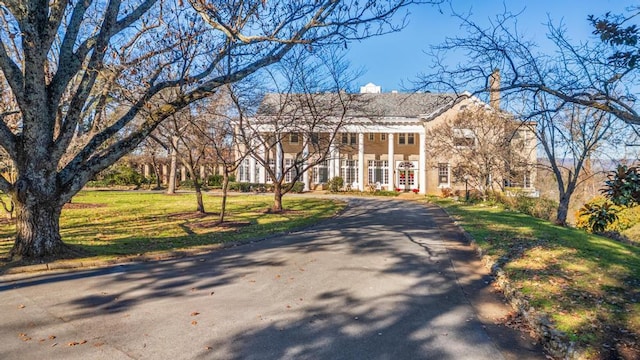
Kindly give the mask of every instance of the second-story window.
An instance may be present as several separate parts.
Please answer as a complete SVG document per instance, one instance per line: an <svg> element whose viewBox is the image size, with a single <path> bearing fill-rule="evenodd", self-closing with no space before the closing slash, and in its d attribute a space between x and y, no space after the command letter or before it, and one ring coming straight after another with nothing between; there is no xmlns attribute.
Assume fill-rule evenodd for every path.
<svg viewBox="0 0 640 360"><path fill-rule="evenodd" d="M356 143L356 134L352 133L343 133L342 136L342 144L347 145L355 145Z"/></svg>

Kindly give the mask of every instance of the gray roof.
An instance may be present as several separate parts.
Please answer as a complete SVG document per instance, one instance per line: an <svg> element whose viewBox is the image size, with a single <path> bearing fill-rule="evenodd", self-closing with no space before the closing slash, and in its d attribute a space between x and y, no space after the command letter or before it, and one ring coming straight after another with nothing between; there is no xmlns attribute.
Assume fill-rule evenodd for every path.
<svg viewBox="0 0 640 360"><path fill-rule="evenodd" d="M339 94L333 93L307 94L276 94L272 93L265 96L258 110L258 115L274 115L291 111L300 116L299 110L293 111L294 104L300 103L300 99L305 99L304 103L306 108L310 104L319 109L324 109L327 113L331 112L340 113L343 109L342 104L346 104L348 116L373 118L378 117L394 117L431 119L454 105L461 97L455 94L437 93L367 93L349 94L343 93ZM289 105L283 107L284 103Z"/></svg>

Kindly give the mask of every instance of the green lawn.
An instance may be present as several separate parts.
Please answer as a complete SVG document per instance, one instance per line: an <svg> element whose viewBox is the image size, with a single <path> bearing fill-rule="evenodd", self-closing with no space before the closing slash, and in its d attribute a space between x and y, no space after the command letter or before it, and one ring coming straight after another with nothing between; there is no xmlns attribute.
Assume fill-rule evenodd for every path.
<svg viewBox="0 0 640 360"><path fill-rule="evenodd" d="M640 248L574 229L559 227L548 222L515 212L505 211L500 206L469 205L443 200L435 200L438 204L445 208L491 257L503 263L503 269L513 283L535 308L548 314L558 329L587 349L592 358L599 358L614 352L622 358L625 352L638 355L632 348L637 347L640 337Z"/></svg>
<svg viewBox="0 0 640 360"><path fill-rule="evenodd" d="M284 198L285 213L279 214L266 213L273 200L269 195L250 195L232 196L228 197L226 222L221 225L217 223L221 200L219 196L204 194L205 208L209 214L197 217L194 194L183 194L171 195L143 192L103 191L82 191L63 210L61 218L61 234L64 242L73 246L87 257L106 259L126 256L192 248L205 248L213 244L259 237L309 225L334 215L344 207L343 203L331 200L289 197ZM7 265L7 256L13 244L15 225L5 222L0 225L0 265Z"/></svg>

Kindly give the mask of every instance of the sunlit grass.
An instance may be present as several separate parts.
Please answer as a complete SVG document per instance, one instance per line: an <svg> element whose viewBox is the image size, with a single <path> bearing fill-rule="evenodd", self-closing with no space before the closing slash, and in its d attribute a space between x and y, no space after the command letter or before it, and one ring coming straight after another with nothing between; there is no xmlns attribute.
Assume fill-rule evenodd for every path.
<svg viewBox="0 0 640 360"><path fill-rule="evenodd" d="M272 205L272 197L267 195L231 196L227 202L227 213L224 224L217 224L221 200L220 196L204 195L206 215L196 216L195 194L166 195L157 193L106 191L83 191L74 198L72 204L63 209L61 220L61 234L63 241L90 257L105 259L117 257L191 248L205 248L214 244L260 237L309 225L319 220L331 217L344 207L343 203L335 200L288 197L284 198L285 213L277 214L265 211ZM6 258L13 244L14 224L2 224L0 228L0 258Z"/></svg>
<svg viewBox="0 0 640 360"><path fill-rule="evenodd" d="M560 227L545 221L515 212L506 211L501 206L467 205L450 201L437 200L494 260L501 262L506 275L535 308L548 314L558 329L566 333L571 340L577 341L588 349L588 353L597 358L610 346L622 342L638 342L640 335L640 248L574 229Z"/></svg>

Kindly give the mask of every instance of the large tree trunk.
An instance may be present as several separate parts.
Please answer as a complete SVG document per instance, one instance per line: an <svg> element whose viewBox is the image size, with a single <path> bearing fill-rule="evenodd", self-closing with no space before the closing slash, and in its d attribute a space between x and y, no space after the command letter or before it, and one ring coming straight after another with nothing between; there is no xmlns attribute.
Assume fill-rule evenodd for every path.
<svg viewBox="0 0 640 360"><path fill-rule="evenodd" d="M282 189L282 185L278 183L274 182L274 201L271 211L277 213L282 212L283 209L282 204L282 200L283 194Z"/></svg>
<svg viewBox="0 0 640 360"><path fill-rule="evenodd" d="M562 226L566 226L569 207L571 196L571 194L565 193L559 197L559 203L557 211L557 215L555 223Z"/></svg>
<svg viewBox="0 0 640 360"><path fill-rule="evenodd" d="M197 203L197 211L200 213L205 213L205 209L204 206L202 193L200 181L199 182L198 178L194 178L194 187L196 195Z"/></svg>
<svg viewBox="0 0 640 360"><path fill-rule="evenodd" d="M20 257L39 258L47 256L58 256L62 254L65 248L60 235L59 221L62 207L53 202L38 201L35 199L28 199L24 202L16 201L16 237L14 245L10 253L11 257Z"/></svg>
<svg viewBox="0 0 640 360"><path fill-rule="evenodd" d="M226 204L228 192L229 176L228 171L225 169L223 172L222 193L222 201L220 213L219 222L223 224L224 220L226 209Z"/></svg>

